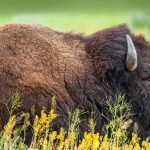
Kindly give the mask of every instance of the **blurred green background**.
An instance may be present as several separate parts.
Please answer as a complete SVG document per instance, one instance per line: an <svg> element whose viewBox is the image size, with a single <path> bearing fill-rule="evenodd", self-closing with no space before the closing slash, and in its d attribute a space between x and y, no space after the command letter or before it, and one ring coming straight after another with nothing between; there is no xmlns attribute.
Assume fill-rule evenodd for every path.
<svg viewBox="0 0 150 150"><path fill-rule="evenodd" d="M61 31L65 31L84 32L88 34L101 29L115 25L123 23L127 23L134 32L138 33L143 34L148 38L150 38L150 1L146 0L108 0L110 1L102 0L61 0L5 0L0 0L0 25L11 23L37 23L47 25L57 30Z"/></svg>

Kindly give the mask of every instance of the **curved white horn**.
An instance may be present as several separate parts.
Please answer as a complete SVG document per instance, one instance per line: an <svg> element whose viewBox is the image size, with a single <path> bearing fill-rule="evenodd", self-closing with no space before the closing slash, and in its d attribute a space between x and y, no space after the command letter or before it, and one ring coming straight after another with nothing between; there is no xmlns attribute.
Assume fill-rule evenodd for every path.
<svg viewBox="0 0 150 150"><path fill-rule="evenodd" d="M129 71L134 71L137 67L137 53L134 45L133 42L128 34L126 35L127 43L127 48L128 46L126 61L126 66Z"/></svg>

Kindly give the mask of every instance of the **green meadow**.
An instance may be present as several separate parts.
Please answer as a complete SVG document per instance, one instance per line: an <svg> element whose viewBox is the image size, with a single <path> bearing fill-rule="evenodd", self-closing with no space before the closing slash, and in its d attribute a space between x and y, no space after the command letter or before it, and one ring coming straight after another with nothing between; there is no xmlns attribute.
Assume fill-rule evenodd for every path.
<svg viewBox="0 0 150 150"><path fill-rule="evenodd" d="M77 1L67 0L47 0L43 1L35 0L30 1L28 0L24 1L20 0L7 0L1 2L0 9L0 24L2 25L10 23L34 23L43 24L60 31L63 31L83 32L87 34L109 27L120 24L125 23L129 25L133 32L139 33L144 35L149 39L150 31L150 15L149 2L147 0L141 1L140 0L134 1L128 1L130 0L122 1L115 0L107 1L101 1L95 0L91 1L87 0L88 1L82 0L83 1L75 0Z"/></svg>

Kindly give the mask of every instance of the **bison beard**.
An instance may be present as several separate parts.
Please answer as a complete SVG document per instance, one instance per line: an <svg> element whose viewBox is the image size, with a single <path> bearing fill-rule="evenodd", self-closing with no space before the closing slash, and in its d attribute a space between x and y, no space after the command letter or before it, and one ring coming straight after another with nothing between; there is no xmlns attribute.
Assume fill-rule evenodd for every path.
<svg viewBox="0 0 150 150"><path fill-rule="evenodd" d="M132 119L138 123L139 127L139 134L143 139L150 135L150 58L150 43L145 40L142 36L134 36L130 31L126 25L121 25L97 32L91 35L86 36L68 33L63 33L55 31L45 26L37 25L13 24L15 25L7 25L0 27L0 100L8 99L18 90L20 91L23 104L22 110L29 113L34 105L36 115L39 114L43 106L49 111L51 104L50 100L55 95L57 105L56 110L60 115L53 124L53 128L57 130L60 126L67 127L66 121L68 108L72 110L77 107L81 108L89 112L84 117L89 119L91 111L95 111L97 125L96 130L98 132L103 125L104 119L101 115L102 110L106 115L108 113L105 108L104 101L106 97L111 97L114 101L119 93L126 93L126 100L132 102L132 112L135 114ZM136 48L138 59L137 68L132 72L127 69L125 64L127 52L127 43L126 34L129 34ZM0 124L1 130L4 128L9 116L7 111L1 103L0 106ZM86 128L86 124L80 127L83 132Z"/></svg>

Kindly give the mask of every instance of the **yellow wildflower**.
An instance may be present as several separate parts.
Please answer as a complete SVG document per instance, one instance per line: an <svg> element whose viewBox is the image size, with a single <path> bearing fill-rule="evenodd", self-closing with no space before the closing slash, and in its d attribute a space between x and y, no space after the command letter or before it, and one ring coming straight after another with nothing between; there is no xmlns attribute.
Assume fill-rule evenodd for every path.
<svg viewBox="0 0 150 150"><path fill-rule="evenodd" d="M43 144L43 150L47 150L47 139L45 137Z"/></svg>
<svg viewBox="0 0 150 150"><path fill-rule="evenodd" d="M123 135L122 134L120 127L116 132L115 136L118 138L119 138Z"/></svg>
<svg viewBox="0 0 150 150"><path fill-rule="evenodd" d="M146 141L143 141L142 144L142 148L145 150L145 149L148 150L150 149L150 143Z"/></svg>
<svg viewBox="0 0 150 150"><path fill-rule="evenodd" d="M47 116L45 112L44 111L43 109L41 112L40 124L43 125L45 124L47 120Z"/></svg>
<svg viewBox="0 0 150 150"><path fill-rule="evenodd" d="M131 140L132 144L135 144L137 141L137 134L132 133L132 142Z"/></svg>
<svg viewBox="0 0 150 150"><path fill-rule="evenodd" d="M58 147L58 150L62 150L65 144L65 142L61 141Z"/></svg>
<svg viewBox="0 0 150 150"><path fill-rule="evenodd" d="M82 141L78 146L78 150L84 150L85 148L85 139L83 137Z"/></svg>
<svg viewBox="0 0 150 150"><path fill-rule="evenodd" d="M35 119L33 124L34 134L37 134L40 128L39 119L39 118L36 114Z"/></svg>
<svg viewBox="0 0 150 150"><path fill-rule="evenodd" d="M43 137L41 138L40 139L38 143L41 147L42 146L44 141Z"/></svg>
<svg viewBox="0 0 150 150"><path fill-rule="evenodd" d="M60 130L60 132L57 136L57 138L59 141L58 150L62 150L64 146L65 142L64 141L65 131L62 127Z"/></svg>
<svg viewBox="0 0 150 150"><path fill-rule="evenodd" d="M124 150L129 150L129 148L128 144L125 144L123 147Z"/></svg>
<svg viewBox="0 0 150 150"><path fill-rule="evenodd" d="M133 150L134 144L133 146L131 142L128 147L128 150Z"/></svg>
<svg viewBox="0 0 150 150"><path fill-rule="evenodd" d="M4 128L6 139L8 142L10 137L11 137L12 131L15 125L16 121L16 116L14 115L12 116L11 116L8 122Z"/></svg>
<svg viewBox="0 0 150 150"><path fill-rule="evenodd" d="M133 150L141 150L140 145L137 143L136 143Z"/></svg>
<svg viewBox="0 0 150 150"><path fill-rule="evenodd" d="M107 141L108 139L108 135L107 134L105 135L100 147L100 150L109 150L109 142Z"/></svg>
<svg viewBox="0 0 150 150"><path fill-rule="evenodd" d="M105 141L103 141L100 147L100 150L109 150L109 143Z"/></svg>
<svg viewBox="0 0 150 150"><path fill-rule="evenodd" d="M18 134L20 130L20 128L17 128L13 130L13 135L15 138Z"/></svg>
<svg viewBox="0 0 150 150"><path fill-rule="evenodd" d="M56 131L52 131L52 132L49 136L51 145L55 144L53 142L57 137L57 132Z"/></svg>
<svg viewBox="0 0 150 150"><path fill-rule="evenodd" d="M51 123L58 115L54 113L54 109L51 109L48 115L47 121L46 124L46 128L50 128L49 127Z"/></svg>
<svg viewBox="0 0 150 150"><path fill-rule="evenodd" d="M61 127L60 132L57 136L57 139L62 140L64 140L65 132L66 131L62 128Z"/></svg>
<svg viewBox="0 0 150 150"><path fill-rule="evenodd" d="M99 133L95 133L97 134L92 134L93 139L92 144L92 148L93 150L97 150L99 147L100 143L99 139L100 141L99 137Z"/></svg>

